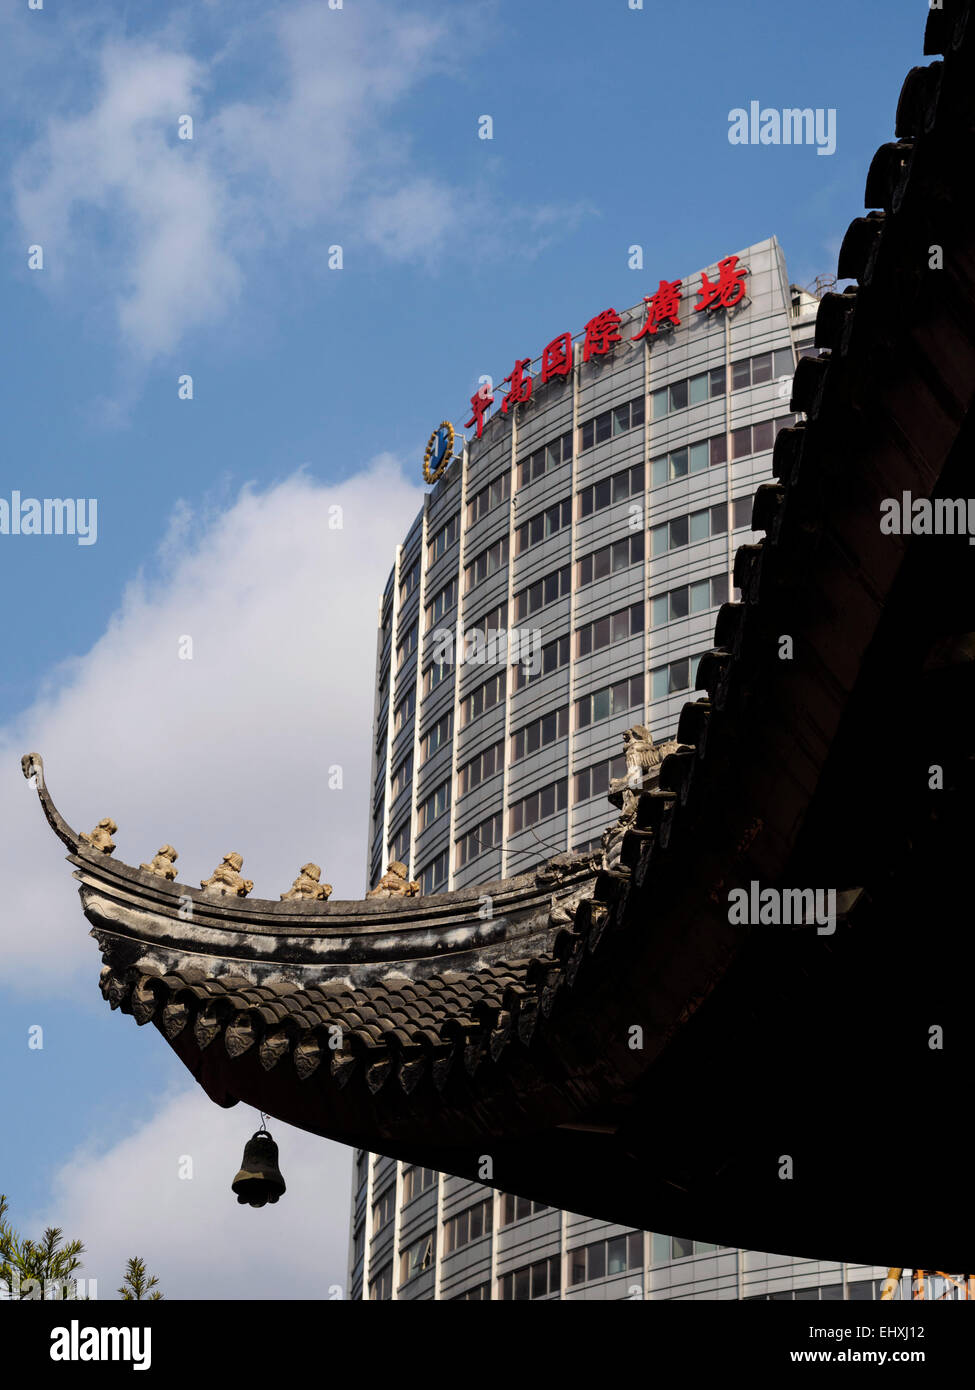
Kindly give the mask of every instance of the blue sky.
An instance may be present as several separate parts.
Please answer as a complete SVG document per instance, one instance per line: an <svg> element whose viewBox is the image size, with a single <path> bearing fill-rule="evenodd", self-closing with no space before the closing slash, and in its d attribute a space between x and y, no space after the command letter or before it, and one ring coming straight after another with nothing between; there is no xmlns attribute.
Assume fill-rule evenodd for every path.
<svg viewBox="0 0 975 1390"><path fill-rule="evenodd" d="M619 309L738 248L776 234L795 282L834 270L844 229L861 211L869 159L892 134L902 78L922 58L924 0L717 3L629 6L626 0L472 4L346 0L340 11L319 3L87 3L80 18L55 0L32 12L22 0L0 17L3 206L0 359L5 434L0 495L98 497L98 541L0 535L5 637L0 679L4 884L20 884L0 936L0 1026L4 1128L31 1141L6 1146L0 1185L14 1200L14 1218L108 1221L100 1174L126 1155L195 1124L227 1161L213 1191L231 1230L239 1215L226 1188L253 1118L196 1105L188 1079L157 1035L111 1015L96 992L97 951L87 939L69 875L18 775L22 739L43 739L52 788L66 788L68 820L97 820L109 798L144 838L119 848L130 861L180 832L192 870L209 871L235 833L287 884L303 857L282 828L311 817L347 874L336 893L355 897L363 887L375 602L399 538L420 503L419 472L425 440L442 417L461 423L481 373L502 379L514 362L611 304ZM311 1249L266 1289L267 1258L256 1253L247 1288L272 1295L323 1268L343 1278L347 1154L297 1135L310 1192L326 1171L341 1176L321 1194L330 1255ZM764 107L836 108L837 148L731 146L727 114L755 99ZM169 1212L169 1230L106 1229L105 1262L129 1241L164 1270L172 1293L201 1291L178 1257L181 1219ZM170 658L174 632L206 633L191 687ZM347 762L346 801L328 801L314 784L340 744ZM311 787L281 787L281 747ZM346 506L347 535L328 536L327 505ZM82 1147L84 1181L56 1177ZM26 1029L44 1023L45 1050L26 1050ZM645 272L627 269L630 245L643 246ZM27 247L43 245L44 270L28 269ZM194 400L178 400L178 377L193 375ZM328 247L343 246L343 269L328 270ZM176 137L181 115L193 116L193 140ZM493 118L493 140L478 139L480 116ZM154 1200L134 1192L133 1212Z"/></svg>

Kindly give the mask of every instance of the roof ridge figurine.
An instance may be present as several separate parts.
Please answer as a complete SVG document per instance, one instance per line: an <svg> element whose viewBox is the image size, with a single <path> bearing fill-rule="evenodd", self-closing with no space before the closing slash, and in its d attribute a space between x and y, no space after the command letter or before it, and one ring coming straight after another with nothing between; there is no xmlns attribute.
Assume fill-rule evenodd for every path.
<svg viewBox="0 0 975 1390"><path fill-rule="evenodd" d="M243 863L243 858L238 852L229 852L223 856L223 860L216 868L210 878L201 881L201 886L208 894L220 896L225 895L245 896L253 889L253 881L242 878L240 873Z"/></svg>
<svg viewBox="0 0 975 1390"><path fill-rule="evenodd" d="M150 863L141 863L139 867L142 870L171 881L176 879L176 870L173 863L178 857L178 853L172 845L164 844L157 852Z"/></svg>
<svg viewBox="0 0 975 1390"><path fill-rule="evenodd" d="M99 821L91 833L81 832L77 838L88 845L93 849L98 850L106 854L111 854L116 847L111 837L118 830L118 826L111 817L104 817Z"/></svg>
<svg viewBox="0 0 975 1390"><path fill-rule="evenodd" d="M420 885L418 881L408 880L408 867L400 861L390 861L386 872L377 885L366 894L366 898L388 898L398 896L419 896Z"/></svg>
<svg viewBox="0 0 975 1390"><path fill-rule="evenodd" d="M330 884L321 884L321 867L310 862L303 865L290 890L280 895L280 901L299 900L327 900L333 890Z"/></svg>

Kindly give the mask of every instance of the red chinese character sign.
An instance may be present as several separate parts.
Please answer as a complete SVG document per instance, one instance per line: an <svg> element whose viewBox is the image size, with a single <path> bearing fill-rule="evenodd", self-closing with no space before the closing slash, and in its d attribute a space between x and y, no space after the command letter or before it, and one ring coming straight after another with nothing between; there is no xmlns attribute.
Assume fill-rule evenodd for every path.
<svg viewBox="0 0 975 1390"><path fill-rule="evenodd" d="M558 376L567 376L571 374L573 363L572 337L568 331L554 339L545 347L542 354L541 377L542 384Z"/></svg>
<svg viewBox="0 0 975 1390"><path fill-rule="evenodd" d="M525 369L530 366L531 358L517 360L511 374L504 379L504 383L510 383L510 390L503 398L501 408L503 413L507 413L510 406L528 401L531 397L532 381L530 374L526 374Z"/></svg>
<svg viewBox="0 0 975 1390"><path fill-rule="evenodd" d="M465 429L476 424L476 437L480 438L482 434L484 418L495 397L489 386L485 383L471 398L472 417L465 424Z"/></svg>
<svg viewBox="0 0 975 1390"><path fill-rule="evenodd" d="M613 345L623 339L619 331L620 319L615 309L611 308L597 315L586 324L583 352L583 360L588 362L593 355L602 355L608 352Z"/></svg>
<svg viewBox="0 0 975 1390"><path fill-rule="evenodd" d="M700 293L700 301L695 307L695 312L718 307L729 309L739 303L745 296L745 278L748 272L745 268L738 266L738 256L732 255L718 262L719 279L715 282L710 282L706 272L702 274L702 287Z"/></svg>
<svg viewBox="0 0 975 1390"><path fill-rule="evenodd" d="M669 322L675 327L680 326L679 316L681 281L669 282L661 279L658 290L653 296L644 296L646 311L645 321L639 332L630 341L637 341L646 335L656 335L661 326Z"/></svg>

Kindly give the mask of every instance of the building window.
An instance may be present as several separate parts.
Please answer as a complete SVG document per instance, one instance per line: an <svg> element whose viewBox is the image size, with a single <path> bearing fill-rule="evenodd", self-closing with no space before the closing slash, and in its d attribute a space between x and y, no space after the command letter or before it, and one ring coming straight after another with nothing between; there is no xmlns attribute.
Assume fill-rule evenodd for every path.
<svg viewBox="0 0 975 1390"><path fill-rule="evenodd" d="M645 482L644 467L642 463L620 471L610 477L588 486L577 493L579 519L584 518L614 503L643 493Z"/></svg>
<svg viewBox="0 0 975 1390"><path fill-rule="evenodd" d="M491 1216L492 1198L487 1198L468 1208L444 1222L444 1240L443 1253L447 1255L491 1232Z"/></svg>
<svg viewBox="0 0 975 1390"><path fill-rule="evenodd" d="M455 514L448 522L443 525L428 544L427 561L429 566L442 556L451 545L457 540L459 531L459 514Z"/></svg>
<svg viewBox="0 0 975 1390"><path fill-rule="evenodd" d="M511 735L511 760L515 762L536 752L568 734L569 712L567 705L556 710L550 711L527 724Z"/></svg>
<svg viewBox="0 0 975 1390"><path fill-rule="evenodd" d="M594 552L577 561L577 582L580 587L584 586L644 561L644 534L642 530L628 538L617 541Z"/></svg>
<svg viewBox="0 0 975 1390"><path fill-rule="evenodd" d="M535 450L519 463L519 487L535 480L572 457L572 431Z"/></svg>
<svg viewBox="0 0 975 1390"><path fill-rule="evenodd" d="M515 1222L551 1209L545 1204L522 1197L506 1194L502 1197L500 1225L504 1227Z"/></svg>
<svg viewBox="0 0 975 1390"><path fill-rule="evenodd" d="M503 832L502 813L497 812L460 837L455 844L455 864L459 871L481 854L501 845Z"/></svg>
<svg viewBox="0 0 975 1390"><path fill-rule="evenodd" d="M464 796L490 777L502 771L503 767L503 739L482 751L458 770L458 797Z"/></svg>
<svg viewBox="0 0 975 1390"><path fill-rule="evenodd" d="M413 756L411 751L399 765L393 775L391 789L391 802L395 800L412 782L413 770Z"/></svg>
<svg viewBox="0 0 975 1390"><path fill-rule="evenodd" d="M399 601L401 607L418 586L420 571L420 562L418 558L406 573L400 585Z"/></svg>
<svg viewBox="0 0 975 1390"><path fill-rule="evenodd" d="M374 1236L386 1227L393 1219L395 1211L395 1183L391 1183L375 1201L372 1209L373 1223L372 1232Z"/></svg>
<svg viewBox="0 0 975 1390"><path fill-rule="evenodd" d="M390 1300L392 1296L392 1261L389 1261L370 1281L370 1300L375 1301L379 1300L383 1301Z"/></svg>
<svg viewBox="0 0 975 1390"><path fill-rule="evenodd" d="M700 656L692 658L683 658L651 670L651 700L655 700L688 690L696 684L697 672Z"/></svg>
<svg viewBox="0 0 975 1390"><path fill-rule="evenodd" d="M576 701L576 728L581 729L607 718L620 714L637 706L642 706L644 701L644 678L642 673L587 695Z"/></svg>
<svg viewBox="0 0 975 1390"><path fill-rule="evenodd" d="M435 791L421 803L418 813L418 824L420 832L425 830L450 807L450 784L449 779L438 786ZM396 855L393 857L401 859L405 856Z"/></svg>
<svg viewBox="0 0 975 1390"><path fill-rule="evenodd" d="M462 706L462 727L467 725L482 714L502 701L505 695L505 672L502 671L481 684L465 697Z"/></svg>
<svg viewBox="0 0 975 1390"><path fill-rule="evenodd" d="M505 536L481 552L472 563L465 567L465 592L469 592L473 587L504 567L508 561L508 538Z"/></svg>
<svg viewBox="0 0 975 1390"><path fill-rule="evenodd" d="M611 645L642 633L644 624L644 609L641 601L585 625L576 630L577 644L577 656L585 656Z"/></svg>
<svg viewBox="0 0 975 1390"><path fill-rule="evenodd" d="M627 768L624 754L608 760L604 760L574 773L573 802L575 803L601 796L608 796L610 779L626 777Z"/></svg>
<svg viewBox="0 0 975 1390"><path fill-rule="evenodd" d="M727 503L720 503L687 515L677 517L650 529L651 545L651 555L656 556L727 532Z"/></svg>
<svg viewBox="0 0 975 1390"><path fill-rule="evenodd" d="M415 652L417 645L417 623L414 621L401 642L397 645L397 671L401 668L408 656Z"/></svg>
<svg viewBox="0 0 975 1390"><path fill-rule="evenodd" d="M423 737L421 745L422 761L426 761L442 748L448 744L452 735L452 711L448 711L437 721Z"/></svg>
<svg viewBox="0 0 975 1390"><path fill-rule="evenodd" d="M510 834L515 834L565 809L567 802L567 779L563 778L512 804L509 813Z"/></svg>
<svg viewBox="0 0 975 1390"><path fill-rule="evenodd" d="M642 1231L599 1241L573 1250L568 1253L569 1284L574 1286L591 1280L624 1273L633 1270L642 1270L644 1261L643 1252L644 1240Z"/></svg>
<svg viewBox="0 0 975 1390"><path fill-rule="evenodd" d="M452 672L452 664L445 661L431 663L425 670L423 674L423 693L425 697L433 690Z"/></svg>
<svg viewBox="0 0 975 1390"><path fill-rule="evenodd" d="M692 616L718 606L728 601L728 573L722 573L667 592L652 599L650 626L655 627L676 619Z"/></svg>
<svg viewBox="0 0 975 1390"><path fill-rule="evenodd" d="M435 597L432 603L426 607L426 626L428 630L433 627L455 606L457 597L457 579L451 579Z"/></svg>
<svg viewBox="0 0 975 1390"><path fill-rule="evenodd" d="M505 472L481 489L468 503L468 526L472 525L510 497L510 472Z"/></svg>
<svg viewBox="0 0 975 1390"><path fill-rule="evenodd" d="M544 509L519 526L516 531L516 555L520 555L530 548L571 525L571 499L567 498Z"/></svg>
<svg viewBox="0 0 975 1390"><path fill-rule="evenodd" d="M412 717L415 709L416 688L414 683L396 707L394 718L394 733L398 734Z"/></svg>
<svg viewBox="0 0 975 1390"><path fill-rule="evenodd" d="M419 877L421 894L426 895L433 893L447 881L449 866L449 852L445 849L420 873Z"/></svg>
<svg viewBox="0 0 975 1390"><path fill-rule="evenodd" d="M481 617L470 624L467 631L481 631L487 637L492 632L506 631L508 623L508 609L507 600L485 613Z"/></svg>
<svg viewBox="0 0 975 1390"><path fill-rule="evenodd" d="M542 1298L552 1294L560 1293L561 1288L560 1265L560 1256L552 1256L503 1276L500 1281L500 1298L506 1301L525 1301Z"/></svg>
<svg viewBox="0 0 975 1390"><path fill-rule="evenodd" d="M451 1301L491 1301L490 1283L483 1283L473 1288L455 1296Z"/></svg>
<svg viewBox="0 0 975 1390"><path fill-rule="evenodd" d="M698 472L706 471L712 462L711 453L711 441L705 440L670 452L651 461L651 474L652 486L656 487ZM723 444L726 436L722 435L720 438Z"/></svg>
<svg viewBox="0 0 975 1390"><path fill-rule="evenodd" d="M521 662L514 667L514 690L521 690L533 682L568 664L570 645L567 634L543 646L538 670L533 672Z"/></svg>
<svg viewBox="0 0 975 1390"><path fill-rule="evenodd" d="M400 1253L400 1286L413 1278L431 1268L434 1261L434 1243L435 1233L432 1229Z"/></svg>
<svg viewBox="0 0 975 1390"><path fill-rule="evenodd" d="M643 425L645 416L645 401L643 395L610 410L603 412L582 424L580 432L580 449L584 451L599 443Z"/></svg>
<svg viewBox="0 0 975 1390"><path fill-rule="evenodd" d="M390 859L398 861L408 863L409 859L411 839L411 830L410 821L408 820L390 842Z"/></svg>
<svg viewBox="0 0 975 1390"><path fill-rule="evenodd" d="M571 583L571 567L566 565L546 576L518 593L515 598L516 621L520 622L548 605L569 594Z"/></svg>
<svg viewBox="0 0 975 1390"><path fill-rule="evenodd" d="M438 1175L436 1170L423 1167L409 1167L403 1173L403 1205L407 1204L422 1193L436 1185Z"/></svg>

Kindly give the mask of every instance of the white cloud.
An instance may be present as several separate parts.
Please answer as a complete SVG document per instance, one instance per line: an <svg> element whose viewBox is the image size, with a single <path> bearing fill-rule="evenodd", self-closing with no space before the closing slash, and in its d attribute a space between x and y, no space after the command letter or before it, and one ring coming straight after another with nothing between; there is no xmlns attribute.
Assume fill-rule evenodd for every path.
<svg viewBox="0 0 975 1390"><path fill-rule="evenodd" d="M323 247L338 242L352 253L433 267L448 248L504 260L515 243L520 257L536 255L552 237L574 227L587 207L533 208L502 193L503 160L487 166L471 123L471 161L463 170L437 168L438 150L413 139L408 123L412 105L463 75L457 54L483 48L485 22L482 7L446 7L437 18L381 0L367 0L334 11L316 0L277 11L235 5L229 22L195 38L193 10L177 5L152 39L107 37L83 16L67 23L61 39L70 87L44 98L54 113L14 169L14 200L22 241L45 247L45 287L83 287L86 314L112 315L129 357L126 370L134 377L159 355L172 354L192 329L221 323L244 295L259 253L265 258L286 247L318 265ZM193 140L177 139L177 122L183 114L194 117ZM93 54L91 81L83 85L84 55ZM49 54L33 53L29 67L50 64Z"/></svg>
<svg viewBox="0 0 975 1390"><path fill-rule="evenodd" d="M163 544L163 576L132 581L104 635L87 654L53 672L43 696L12 725L0 729L0 854L5 910L0 926L3 973L13 986L50 992L94 984L98 963L63 855L19 769L19 754L36 749L44 756L50 790L69 825L86 831L108 813L118 822L116 858L138 865L167 840L179 850L179 881L198 884L230 849L241 851L257 897L278 898L307 859L319 863L337 898L359 898L365 890L377 604L405 526L421 505L421 490L406 481L391 458L382 455L367 470L331 487L299 474L262 493L248 490L214 518L196 518L180 503ZM179 660L178 643L184 634L193 638L193 660ZM342 767L343 789L328 790L329 767ZM329 529L330 507L342 507L343 529Z"/></svg>
<svg viewBox="0 0 975 1390"><path fill-rule="evenodd" d="M96 1281L99 1300L115 1299L128 1258L139 1255L167 1298L189 1299L330 1299L330 1287L341 1286L346 1298L352 1150L270 1120L287 1190L277 1203L258 1209L239 1204L231 1188L247 1139L261 1124L256 1113L241 1106L222 1111L196 1089L167 1097L154 1117L106 1152L93 1143L77 1149L55 1175L49 1204L35 1213L11 1212L12 1224L24 1234L38 1235L47 1224L61 1227L67 1239L82 1238L86 1247L81 1276ZM192 1178L180 1178L181 1159L192 1159Z"/></svg>

